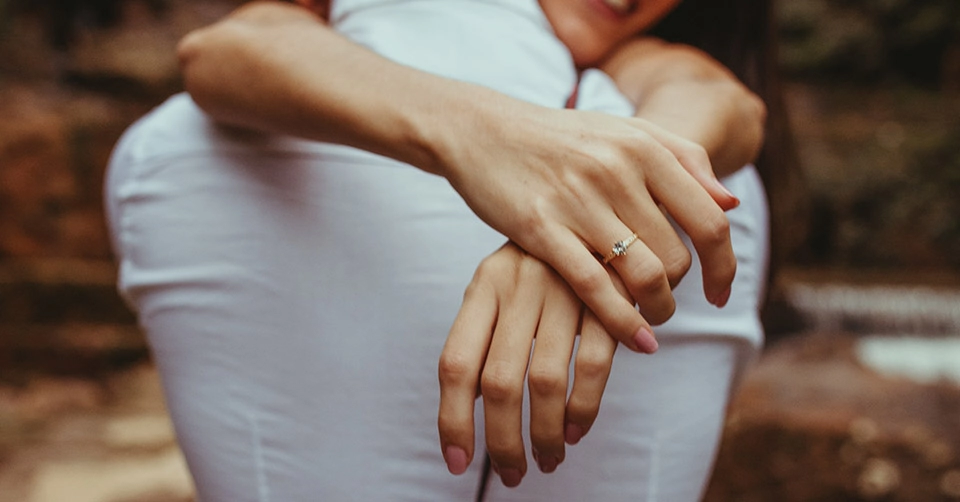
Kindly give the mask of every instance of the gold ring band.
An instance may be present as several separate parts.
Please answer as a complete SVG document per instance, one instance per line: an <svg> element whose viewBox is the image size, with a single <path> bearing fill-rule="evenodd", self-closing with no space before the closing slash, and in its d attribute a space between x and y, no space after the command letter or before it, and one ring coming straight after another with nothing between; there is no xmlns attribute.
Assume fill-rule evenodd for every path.
<svg viewBox="0 0 960 502"><path fill-rule="evenodd" d="M627 238L617 242L613 245L611 250L603 259L603 263L607 264L615 258L626 254L628 247L638 240L638 235L634 233Z"/></svg>

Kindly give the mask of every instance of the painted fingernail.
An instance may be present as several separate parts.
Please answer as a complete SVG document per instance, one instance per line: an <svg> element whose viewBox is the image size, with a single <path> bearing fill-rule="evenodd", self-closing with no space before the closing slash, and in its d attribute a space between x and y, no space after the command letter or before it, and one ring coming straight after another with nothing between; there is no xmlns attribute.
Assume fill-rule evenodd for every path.
<svg viewBox="0 0 960 502"><path fill-rule="evenodd" d="M658 343L652 332L647 327L641 327L634 336L634 342L641 352L651 354L657 351L658 347Z"/></svg>
<svg viewBox="0 0 960 502"><path fill-rule="evenodd" d="M541 472L546 473L550 473L554 472L559 464L560 459L556 456L555 456L537 460Z"/></svg>
<svg viewBox="0 0 960 502"><path fill-rule="evenodd" d="M501 480L505 486L510 487L515 487L519 485L521 481L522 477L520 470L515 468L510 468L506 469L502 469L500 473Z"/></svg>
<svg viewBox="0 0 960 502"><path fill-rule="evenodd" d="M732 288L728 286L721 294L716 296L712 302L716 307L721 308L725 306L729 300L731 294Z"/></svg>
<svg viewBox="0 0 960 502"><path fill-rule="evenodd" d="M444 456L449 472L455 475L463 474L467 470L468 464L468 459L466 451L462 448L450 445L446 448Z"/></svg>
<svg viewBox="0 0 960 502"><path fill-rule="evenodd" d="M733 205L729 207L724 207L725 210L729 210L738 207L740 204L740 200L731 192L717 179L715 179L714 182L717 187L726 195L733 200Z"/></svg>
<svg viewBox="0 0 960 502"><path fill-rule="evenodd" d="M585 431L583 427L576 425L571 423L566 425L565 430L565 441L567 444L574 445L578 443L584 435Z"/></svg>

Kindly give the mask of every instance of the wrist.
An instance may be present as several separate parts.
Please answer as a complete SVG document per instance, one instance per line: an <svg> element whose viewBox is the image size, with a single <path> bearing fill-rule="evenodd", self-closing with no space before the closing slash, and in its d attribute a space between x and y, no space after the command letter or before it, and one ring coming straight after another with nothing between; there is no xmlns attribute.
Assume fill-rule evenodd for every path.
<svg viewBox="0 0 960 502"><path fill-rule="evenodd" d="M469 172L463 171L475 165L471 160L478 149L495 147L497 133L509 125L504 111L510 108L511 98L485 87L457 81L444 81L423 94L425 101L411 107L407 116L408 143L415 158L411 163L424 170L447 178L455 185Z"/></svg>
<svg viewBox="0 0 960 502"><path fill-rule="evenodd" d="M470 99L471 90L467 84L428 77L425 81L417 84L422 92L416 93L417 99L405 102L397 108L400 114L401 123L398 128L404 136L398 142L404 151L398 153L400 160L411 164L427 172L449 178L454 175L458 164L455 160L456 155L461 146L461 138L468 133L463 130L470 127L469 122L475 121L477 117L475 102Z"/></svg>

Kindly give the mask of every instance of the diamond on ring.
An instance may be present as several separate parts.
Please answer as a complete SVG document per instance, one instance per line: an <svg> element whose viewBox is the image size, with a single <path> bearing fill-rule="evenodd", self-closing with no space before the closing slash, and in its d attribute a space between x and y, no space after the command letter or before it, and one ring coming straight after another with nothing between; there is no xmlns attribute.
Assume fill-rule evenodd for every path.
<svg viewBox="0 0 960 502"><path fill-rule="evenodd" d="M625 255L630 245L634 243L638 238L637 234L635 233L624 239L613 244L611 251L603 259L603 263L606 264L615 258L620 256Z"/></svg>

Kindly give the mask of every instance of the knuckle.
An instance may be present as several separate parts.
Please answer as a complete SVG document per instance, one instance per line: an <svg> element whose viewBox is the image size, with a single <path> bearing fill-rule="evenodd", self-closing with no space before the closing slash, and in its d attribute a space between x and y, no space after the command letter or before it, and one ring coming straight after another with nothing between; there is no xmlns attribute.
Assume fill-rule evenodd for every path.
<svg viewBox="0 0 960 502"><path fill-rule="evenodd" d="M676 287L684 276L688 273L692 265L692 255L686 247L681 245L676 248L667 255L663 261L666 274L669 283L672 288Z"/></svg>
<svg viewBox="0 0 960 502"><path fill-rule="evenodd" d="M495 253L483 259L478 266L474 275L473 281L476 282L501 277L509 268L509 261L499 253Z"/></svg>
<svg viewBox="0 0 960 502"><path fill-rule="evenodd" d="M528 377L528 383L531 395L542 396L540 397L563 396L566 394L567 382L567 376L565 371L560 371L551 369L537 368L531 367Z"/></svg>
<svg viewBox="0 0 960 502"><path fill-rule="evenodd" d="M699 169L709 170L711 165L709 156L705 148L700 144L692 142L688 142L684 147L682 157L683 162Z"/></svg>
<svg viewBox="0 0 960 502"><path fill-rule="evenodd" d="M548 280L552 274L551 270L547 266L544 262L526 255L519 263L519 274L523 280L531 279L540 282Z"/></svg>
<svg viewBox="0 0 960 502"><path fill-rule="evenodd" d="M439 378L441 386L461 386L469 384L473 380L471 374L471 366L466 357L459 354L455 354L444 352L441 356L439 362Z"/></svg>
<svg viewBox="0 0 960 502"><path fill-rule="evenodd" d="M518 230L521 235L526 235L534 243L544 242L544 232L549 219L547 216L547 205L546 201L538 197L531 200L523 209L518 212L517 221Z"/></svg>
<svg viewBox="0 0 960 502"><path fill-rule="evenodd" d="M568 281L573 289L582 297L590 297L599 293L606 285L609 281L609 277L600 267L592 266L588 267L583 266L572 269Z"/></svg>
<svg viewBox="0 0 960 502"><path fill-rule="evenodd" d="M667 274L663 263L658 260L643 260L634 267L630 274L634 292L642 295L647 296L659 293L667 282ZM635 299L639 301L640 297Z"/></svg>
<svg viewBox="0 0 960 502"><path fill-rule="evenodd" d="M648 150L662 147L661 143L654 138L650 133L640 129L632 129L628 142L624 144L630 154L642 153Z"/></svg>
<svg viewBox="0 0 960 502"><path fill-rule="evenodd" d="M557 427L549 429L535 429L531 428L530 435L531 445L542 454L547 453L553 450L558 450L562 451L564 440L562 427L558 425Z"/></svg>
<svg viewBox="0 0 960 502"><path fill-rule="evenodd" d="M605 180L612 176L617 176L621 169L622 158L621 149L615 146L611 147L606 147L597 149L591 153L591 161L587 163L585 173L589 180Z"/></svg>
<svg viewBox="0 0 960 502"><path fill-rule="evenodd" d="M522 398L522 383L507 371L501 368L486 368L481 377L481 392L486 399L494 403L510 403L519 402Z"/></svg>
<svg viewBox="0 0 960 502"><path fill-rule="evenodd" d="M718 210L703 218L700 233L700 238L703 243L710 246L715 246L723 244L730 240L730 225L729 220L723 212Z"/></svg>
<svg viewBox="0 0 960 502"><path fill-rule="evenodd" d="M611 361L607 358L596 352L586 351L581 351L576 357L575 368L575 378L593 381L601 381L606 380L610 372L611 366Z"/></svg>
<svg viewBox="0 0 960 502"><path fill-rule="evenodd" d="M599 412L600 402L597 400L588 399L581 396L571 396L567 408L567 416L570 421L578 425L589 428L592 424Z"/></svg>
<svg viewBox="0 0 960 502"><path fill-rule="evenodd" d="M516 447L510 442L505 442L497 440L496 438L488 437L487 442L487 452L493 461L502 468L511 466L517 463L516 457L521 455Z"/></svg>
<svg viewBox="0 0 960 502"><path fill-rule="evenodd" d="M441 434L446 437L451 438L465 432L469 429L470 425L462 420L455 419L441 412L438 416L437 426Z"/></svg>

